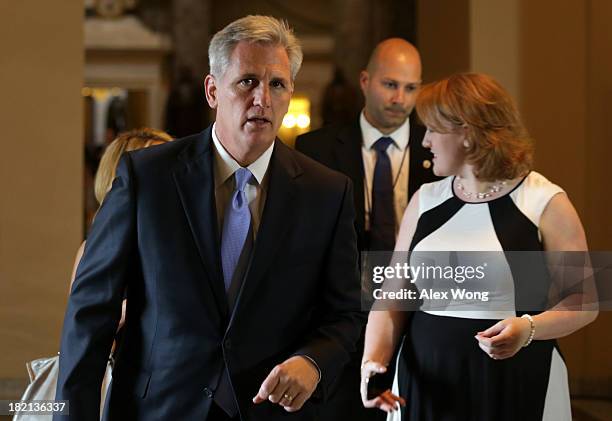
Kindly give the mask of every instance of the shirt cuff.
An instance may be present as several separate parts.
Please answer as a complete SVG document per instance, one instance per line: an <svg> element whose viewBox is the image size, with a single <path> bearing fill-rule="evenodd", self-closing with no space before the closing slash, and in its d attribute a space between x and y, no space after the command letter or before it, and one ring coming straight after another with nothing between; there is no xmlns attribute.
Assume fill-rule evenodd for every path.
<svg viewBox="0 0 612 421"><path fill-rule="evenodd" d="M322 377L322 373L318 365L313 358L303 354L300 354L298 355L305 358L313 364L316 369L318 373L318 379L317 383L319 383L321 381Z"/></svg>

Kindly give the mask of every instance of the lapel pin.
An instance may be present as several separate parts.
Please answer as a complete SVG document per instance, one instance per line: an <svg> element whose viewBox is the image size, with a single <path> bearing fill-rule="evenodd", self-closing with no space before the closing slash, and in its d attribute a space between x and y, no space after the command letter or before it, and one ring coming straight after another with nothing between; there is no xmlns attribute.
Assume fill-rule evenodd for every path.
<svg viewBox="0 0 612 421"><path fill-rule="evenodd" d="M429 169L432 165L431 161L426 159L427 160L424 160L422 164L424 169Z"/></svg>

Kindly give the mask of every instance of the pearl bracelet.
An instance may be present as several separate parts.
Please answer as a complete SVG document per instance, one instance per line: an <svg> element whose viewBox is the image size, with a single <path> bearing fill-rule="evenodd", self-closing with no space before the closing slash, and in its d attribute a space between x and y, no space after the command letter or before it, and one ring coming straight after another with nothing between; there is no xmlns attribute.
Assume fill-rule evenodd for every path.
<svg viewBox="0 0 612 421"><path fill-rule="evenodd" d="M520 317L524 318L528 319L528 320L530 324L530 333L528 338L523 346L523 347L527 347L532 342L535 335L535 323L532 316L528 314L524 314Z"/></svg>

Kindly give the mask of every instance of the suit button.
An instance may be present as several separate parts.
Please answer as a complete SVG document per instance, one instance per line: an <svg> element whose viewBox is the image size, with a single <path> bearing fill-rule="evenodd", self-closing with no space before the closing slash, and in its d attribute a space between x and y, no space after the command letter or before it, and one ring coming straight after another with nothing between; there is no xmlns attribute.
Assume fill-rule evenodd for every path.
<svg viewBox="0 0 612 421"><path fill-rule="evenodd" d="M224 342L224 346L226 350L230 350L232 347L232 343L230 339L226 339Z"/></svg>
<svg viewBox="0 0 612 421"><path fill-rule="evenodd" d="M207 387L205 387L203 391L204 391L205 396L208 398L212 398L213 396L213 391Z"/></svg>

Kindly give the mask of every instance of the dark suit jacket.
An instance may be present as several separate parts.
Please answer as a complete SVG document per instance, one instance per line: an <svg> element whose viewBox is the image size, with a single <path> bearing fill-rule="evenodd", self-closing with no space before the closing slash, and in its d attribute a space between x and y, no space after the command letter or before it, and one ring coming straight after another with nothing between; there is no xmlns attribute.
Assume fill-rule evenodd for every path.
<svg viewBox="0 0 612 421"><path fill-rule="evenodd" d="M122 158L114 183L94 222L70 297L63 328L57 399L70 399L70 416L62 419L89 421L98 420L101 379L119 318L123 294L127 287L127 318L123 342L115 365L107 418L113 420L205 420L224 364L229 368L243 420L311 420L316 402L309 400L301 411L291 414L268 402L255 406L251 400L272 368L293 355L305 354L319 365L323 377L316 393L323 396L348 360L365 319L361 316L351 180L290 149L277 140L268 170L269 188L251 265L233 313L228 307L222 275L214 190L211 127L201 133L167 144L130 153Z"/></svg>
<svg viewBox="0 0 612 421"><path fill-rule="evenodd" d="M296 149L330 168L341 172L351 178L354 186L354 199L359 248L365 249L365 233L364 176L364 169L361 150L363 141L359 120L357 117L352 124L343 126L331 125L299 136L296 140ZM408 184L408 194L409 198L415 193L422 184L438 180L432 170L432 155L430 151L422 146L422 140L426 129L417 122L412 114L410 122L409 154L410 158ZM424 162L428 161L425 165L429 164L429 168L425 168Z"/></svg>

